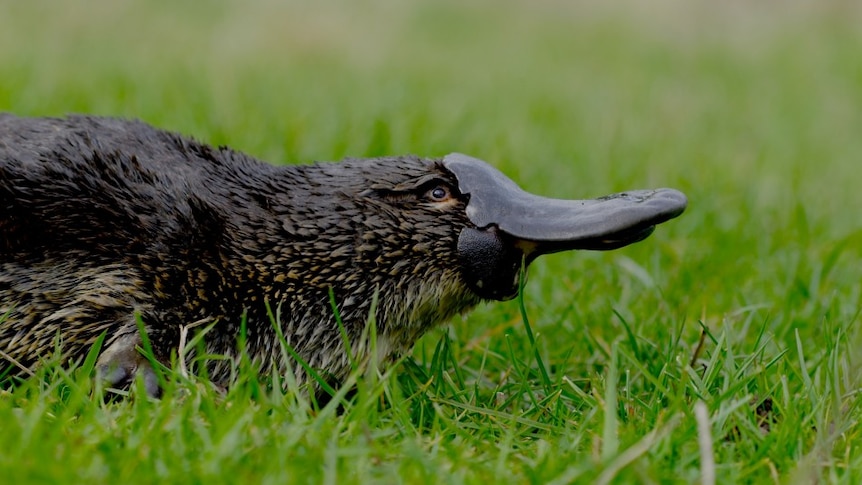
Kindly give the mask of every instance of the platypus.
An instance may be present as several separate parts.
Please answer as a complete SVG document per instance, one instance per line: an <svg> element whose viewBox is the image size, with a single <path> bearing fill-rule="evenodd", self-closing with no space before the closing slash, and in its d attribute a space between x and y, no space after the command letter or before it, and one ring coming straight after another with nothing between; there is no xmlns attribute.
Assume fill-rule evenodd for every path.
<svg viewBox="0 0 862 485"><path fill-rule="evenodd" d="M81 360L104 333L97 373L112 387L123 387L140 373L150 394L161 392L148 360L141 355L140 320L158 361L168 364L180 341L182 330L204 324L213 326L204 336L205 352L229 358L210 361L208 377L219 384L228 379L242 328L246 355L275 372L297 371L300 380L308 378L297 362L285 362L276 327L308 367L337 382L351 372L351 361L366 362L373 347L382 362L406 353L423 333L486 300L508 300L517 295L521 270L542 254L578 249L611 250L645 239L657 225L683 213L687 197L673 189L631 191L588 200L556 200L527 193L487 162L454 152L441 158L396 156L277 167L226 147L216 148L138 121L104 117L26 118L0 114L0 361L14 375L36 366L59 346L65 359ZM340 318L353 356L348 356L336 317ZM376 342L371 346L365 326L375 323Z"/></svg>

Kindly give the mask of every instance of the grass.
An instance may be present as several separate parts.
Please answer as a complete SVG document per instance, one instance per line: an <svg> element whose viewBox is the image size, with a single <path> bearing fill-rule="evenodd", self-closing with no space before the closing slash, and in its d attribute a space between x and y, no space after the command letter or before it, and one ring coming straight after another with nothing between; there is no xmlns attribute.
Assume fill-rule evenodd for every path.
<svg viewBox="0 0 862 485"><path fill-rule="evenodd" d="M296 483L382 482L433 483L527 482L532 483L695 482L715 475L717 483L858 483L862 478L859 384L862 244L858 166L862 145L861 9L846 2L782 5L641 3L567 5L563 2L335 2L141 2L0 2L0 110L33 116L82 112L134 117L217 144L227 144L278 164L409 152L433 156L461 150L492 162L531 191L559 197L595 196L628 188L672 186L690 196L689 211L644 242L617 252L557 254L535 262L522 300L487 305L422 339L410 360L357 378L357 394L339 413L335 403L319 409L286 386L260 381L248 366L238 369L238 383L223 394L171 370L164 399L101 400L89 381L87 363L72 371L49 362L34 378L0 392L0 476L11 483Z"/></svg>

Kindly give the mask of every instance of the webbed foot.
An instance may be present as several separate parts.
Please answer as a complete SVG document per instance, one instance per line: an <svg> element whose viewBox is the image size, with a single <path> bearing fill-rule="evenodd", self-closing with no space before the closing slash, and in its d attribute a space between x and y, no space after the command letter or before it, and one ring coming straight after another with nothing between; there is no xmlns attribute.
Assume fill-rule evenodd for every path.
<svg viewBox="0 0 862 485"><path fill-rule="evenodd" d="M149 361L138 349L141 344L141 338L136 334L129 334L120 337L116 340L101 353L96 365L97 378L109 389L128 389L139 374L142 378L147 395L151 397L160 397L161 391L158 378Z"/></svg>

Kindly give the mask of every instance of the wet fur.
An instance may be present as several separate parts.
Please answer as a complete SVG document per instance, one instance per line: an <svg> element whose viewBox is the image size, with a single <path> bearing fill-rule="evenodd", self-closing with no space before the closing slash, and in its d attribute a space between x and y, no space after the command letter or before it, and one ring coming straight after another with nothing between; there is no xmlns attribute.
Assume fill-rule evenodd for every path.
<svg viewBox="0 0 862 485"><path fill-rule="evenodd" d="M455 188L454 178L437 161L410 157L383 158L287 167L269 165L227 148L214 148L136 121L78 116L61 119L26 119L0 114L0 316L0 350L26 368L34 366L53 351L58 336L66 358L81 359L102 332L106 333L105 352L128 349L125 337L136 334L135 315L139 313L159 359L168 363L184 325L217 322L206 338L206 352L234 357L242 319L247 318L247 352L267 369L271 363L283 371L286 367L266 306L277 312L286 339L311 366L338 380L350 369L328 297L331 287L353 348L366 358L370 343L361 339L376 295L377 349L387 359L408 350L421 334L480 301L463 283L456 252L459 229L470 225L464 213L464 201L457 197L444 204L430 201L424 196L431 185L443 183ZM230 363L213 361L210 372L216 382L229 377Z"/></svg>

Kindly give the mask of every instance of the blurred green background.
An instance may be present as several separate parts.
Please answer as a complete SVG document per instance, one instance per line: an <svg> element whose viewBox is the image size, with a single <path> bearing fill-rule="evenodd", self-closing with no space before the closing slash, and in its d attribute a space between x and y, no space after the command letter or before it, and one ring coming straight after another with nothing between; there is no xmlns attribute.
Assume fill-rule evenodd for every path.
<svg viewBox="0 0 862 485"><path fill-rule="evenodd" d="M300 163L345 157L411 153L438 157L457 150L487 160L532 192L575 199L628 189L670 186L689 194L690 208L680 219L664 225L646 242L613 253L559 254L543 258L533 266L526 301L543 352L559 371L576 378L603 369L611 343L623 339L628 327L649 349L680 336L667 350L686 362L696 345L702 325L715 332L722 329L745 350L764 330L772 357L800 345L815 355L838 333L851 340L842 364L849 389L857 383L862 255L862 3L848 1L728 2L640 1L607 2L523 1L211 1L0 1L0 110L33 117L78 112L136 118L216 144L226 144L274 163ZM466 360L483 358L467 350L510 346L528 355L516 302L484 306L452 327ZM440 337L436 333L417 350L420 355Z"/></svg>

